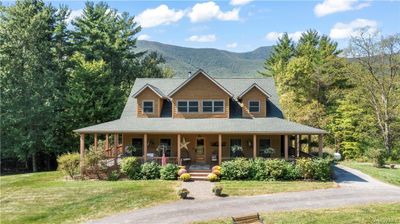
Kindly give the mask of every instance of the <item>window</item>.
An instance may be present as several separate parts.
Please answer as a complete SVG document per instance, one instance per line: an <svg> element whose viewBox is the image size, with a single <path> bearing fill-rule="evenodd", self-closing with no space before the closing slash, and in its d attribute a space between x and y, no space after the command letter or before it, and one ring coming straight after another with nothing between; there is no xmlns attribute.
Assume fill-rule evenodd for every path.
<svg viewBox="0 0 400 224"><path fill-rule="evenodd" d="M198 101L179 101L177 102L178 106L178 112L183 113L194 113L198 112Z"/></svg>
<svg viewBox="0 0 400 224"><path fill-rule="evenodd" d="M143 106L142 104L143 112L146 113L153 113L153 101L143 101Z"/></svg>
<svg viewBox="0 0 400 224"><path fill-rule="evenodd" d="M162 156L162 150L164 149L165 156L167 157L171 157L171 139L160 139L160 145L159 143L160 151L160 156Z"/></svg>
<svg viewBox="0 0 400 224"><path fill-rule="evenodd" d="M202 111L205 113L223 113L224 111L224 101L222 100L204 100L202 104Z"/></svg>
<svg viewBox="0 0 400 224"><path fill-rule="evenodd" d="M249 101L249 111L252 112L260 112L260 101Z"/></svg>
<svg viewBox="0 0 400 224"><path fill-rule="evenodd" d="M230 156L233 157L239 157L243 156L243 151L241 143L241 139L230 139Z"/></svg>

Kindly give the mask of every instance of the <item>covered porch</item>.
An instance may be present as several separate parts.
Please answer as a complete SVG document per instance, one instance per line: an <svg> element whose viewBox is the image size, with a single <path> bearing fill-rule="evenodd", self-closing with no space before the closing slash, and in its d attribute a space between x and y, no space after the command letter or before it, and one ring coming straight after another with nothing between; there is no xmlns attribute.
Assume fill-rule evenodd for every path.
<svg viewBox="0 0 400 224"><path fill-rule="evenodd" d="M236 133L216 133L211 134L205 133L99 133L80 133L80 149L81 167L84 168L85 146L89 144L93 144L95 150L104 150L105 155L110 159L114 159L116 165L119 158L126 156L135 156L141 158L142 162L153 161L160 163L164 154L168 163L175 163L181 165L202 164L215 165L220 164L224 161L238 157L255 158L259 157L268 158L283 158L287 160L293 160L299 157L311 156L311 152L317 152L319 156L322 156L323 144L323 134L301 133L288 133L282 134L260 133L244 133L240 134ZM103 141L103 148L99 149L99 140ZM93 142L85 142L86 139L93 139Z"/></svg>

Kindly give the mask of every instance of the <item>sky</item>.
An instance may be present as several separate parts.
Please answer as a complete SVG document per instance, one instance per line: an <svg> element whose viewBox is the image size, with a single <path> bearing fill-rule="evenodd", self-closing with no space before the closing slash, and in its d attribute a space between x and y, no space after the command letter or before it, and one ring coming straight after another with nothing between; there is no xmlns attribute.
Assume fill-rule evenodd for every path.
<svg viewBox="0 0 400 224"><path fill-rule="evenodd" d="M138 39L150 40L175 45L199 48L215 48L238 52L244 52L253 50L261 46L267 46L275 44L277 39L284 32L288 32L290 37L296 41L302 32L308 29L314 29L321 33L329 36L339 43L339 48L346 48L349 38L358 34L357 30L364 27L369 32L381 35L388 35L400 32L400 1L386 0L388 1L334 0L310 1L268 1L244 0L210 1L193 1L189 0L173 1L105 1L112 7L121 12L125 11L134 16L142 27L142 31L138 34ZM53 5L66 4L72 10L71 19L82 14L85 1L50 1Z"/></svg>

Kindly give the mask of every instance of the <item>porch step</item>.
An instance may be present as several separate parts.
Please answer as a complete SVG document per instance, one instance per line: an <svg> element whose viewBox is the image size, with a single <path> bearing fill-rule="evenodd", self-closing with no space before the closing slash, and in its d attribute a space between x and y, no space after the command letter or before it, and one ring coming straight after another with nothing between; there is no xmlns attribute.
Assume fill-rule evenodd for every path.
<svg viewBox="0 0 400 224"><path fill-rule="evenodd" d="M208 181L208 178L207 177L210 172L211 174L211 170L189 170L189 174L191 175L191 179L194 180Z"/></svg>

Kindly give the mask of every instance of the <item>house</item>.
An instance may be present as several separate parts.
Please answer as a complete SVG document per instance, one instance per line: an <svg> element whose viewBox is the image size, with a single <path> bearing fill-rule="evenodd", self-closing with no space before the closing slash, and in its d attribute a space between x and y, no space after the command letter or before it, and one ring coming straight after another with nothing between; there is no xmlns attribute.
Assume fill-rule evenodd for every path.
<svg viewBox="0 0 400 224"><path fill-rule="evenodd" d="M291 159L305 154L302 150L307 142L309 149L312 137L319 140L319 155L322 155L323 136L327 131L285 120L279 105L279 100L273 78L212 78L204 70L199 70L187 78L140 78L136 79L120 119L75 130L80 136L80 153L83 160L86 135L93 134L95 148L100 137L105 140L105 149L110 157L116 157L121 154L132 154L141 158L145 161L153 160L160 161L163 154L167 157L168 161L180 164L188 162L195 164L218 164L233 157L242 156L250 158L261 157L267 157ZM136 152L127 152L128 146L134 146ZM110 140L109 135L114 135Z"/></svg>

